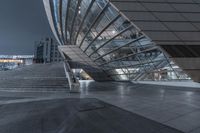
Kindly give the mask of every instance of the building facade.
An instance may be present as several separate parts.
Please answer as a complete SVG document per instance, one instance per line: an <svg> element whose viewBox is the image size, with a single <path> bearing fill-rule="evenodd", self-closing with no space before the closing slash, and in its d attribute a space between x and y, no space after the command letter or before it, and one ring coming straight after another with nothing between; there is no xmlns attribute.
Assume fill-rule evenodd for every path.
<svg viewBox="0 0 200 133"><path fill-rule="evenodd" d="M58 50L58 43L51 38L45 38L38 42L35 42L35 47L34 58L35 56L34 61L37 63L43 63L58 62L63 60L63 58L61 56L60 52Z"/></svg>
<svg viewBox="0 0 200 133"><path fill-rule="evenodd" d="M135 24L144 32L158 45L165 51L166 51L170 59L177 63L194 81L200 82L200 22L200 0L130 0L126 1L122 0L110 0L115 6Z"/></svg>
<svg viewBox="0 0 200 133"><path fill-rule="evenodd" d="M155 12L162 12L161 10L169 10L165 8L161 8L158 4L169 6L171 4L184 4L184 1L173 2L155 1L153 0L149 1L145 0L143 1L131 0L127 1L113 0L110 1L106 0L43 0L51 28L60 45L59 48L62 53L71 59L69 62L73 67L76 66L83 68L93 79L98 80L154 80L189 79L190 75L195 81L199 81L195 76L187 71L179 61L171 58L173 53L179 53L171 47L171 52L159 43L159 38L163 44L163 42L170 43L175 46L179 44L176 39L171 36L175 31L170 30L166 33L159 26L160 23L154 24L149 22L148 19L152 18L151 14L153 10L147 9L142 6L137 6L137 5L149 4L149 8L154 8ZM192 32L196 35L184 39L190 38L189 42L197 42L197 38L193 38L198 35L200 31ZM163 11L163 12L168 12L169 19L174 13L174 11ZM183 68L189 75L189 76L182 71ZM140 12L140 7L145 11ZM156 19L154 20L159 22L162 20ZM145 30L145 23L147 28L151 28L146 30ZM139 22L134 20L140 18ZM190 0L194 5L199 3L194 3ZM183 42L184 36L180 42ZM130 12L133 10L139 10L137 11ZM147 20L147 24L143 21ZM177 32L181 34L181 30ZM137 24L141 21L142 24ZM185 8L179 7L183 10Z"/></svg>

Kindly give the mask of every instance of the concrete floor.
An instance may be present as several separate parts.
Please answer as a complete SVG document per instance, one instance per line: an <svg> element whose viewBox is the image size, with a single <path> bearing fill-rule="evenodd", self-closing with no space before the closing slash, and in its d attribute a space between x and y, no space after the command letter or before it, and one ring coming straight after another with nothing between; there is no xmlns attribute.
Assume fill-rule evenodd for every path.
<svg viewBox="0 0 200 133"><path fill-rule="evenodd" d="M56 108L55 112L63 111L62 106L65 111L67 104L60 102L61 101L65 99L76 98L94 98L115 106L125 110L125 115L128 111L136 115L142 116L157 123L163 124L179 130L186 133L200 133L200 88L179 87L171 86L165 86L142 84L135 84L127 82L105 82L81 81L81 92L80 94L68 92L67 81L63 73L62 63L53 65L47 64L45 65L31 66L28 68L7 72L0 73L1 84L0 85L0 114L2 114L0 118L1 133L15 133L16 127L12 125L23 119L25 123L27 119L31 121L36 117L49 116L45 114L52 110L47 108ZM50 101L45 104L50 106L42 106L43 101ZM41 80L33 80L38 78L39 79L45 79L45 81ZM10 110L12 112L3 115ZM52 111L49 115L55 115ZM24 116L22 117L17 115L18 113ZM35 115L29 115L29 113L33 113ZM7 126L2 126L6 123L7 121ZM49 70L45 70L47 66ZM39 104L31 104L36 102ZM5 130L1 127L6 127ZM22 133L23 130L18 130ZM166 133L173 133L171 131ZM32 128L28 127L27 130ZM59 102L55 102L57 99ZM42 107L46 110L45 112ZM10 130L6 130L10 128ZM23 80L28 79L30 80Z"/></svg>
<svg viewBox="0 0 200 133"><path fill-rule="evenodd" d="M81 82L81 89L82 87L81 97L85 97L96 98L111 104L140 115L152 120L159 122L187 133L199 133L200 129L200 88L175 87L169 86L164 86L143 84L123 83L124 82L119 83L115 82L109 83L99 83L92 81L88 82Z"/></svg>
<svg viewBox="0 0 200 133"><path fill-rule="evenodd" d="M1 97L0 102L0 106L10 104L26 103L28 102L48 100L68 98L95 98L123 109L131 112L138 115L146 118L163 124L187 133L199 133L200 127L200 92L198 89L173 87L166 86L135 84L131 83L105 82L101 83L92 81L88 82L82 81L81 84L81 92L80 94L64 92L40 92L35 93L29 92L5 92L1 91L0 96ZM1 107L0 110L1 113Z"/></svg>
<svg viewBox="0 0 200 133"><path fill-rule="evenodd" d="M134 133L182 133L180 131L140 116L121 109L106 103L100 101L96 99L89 99L85 98L81 99L77 98L67 98L63 99L57 99L36 101L24 102L12 104L7 104L2 106L0 110L0 132L3 133Z"/></svg>

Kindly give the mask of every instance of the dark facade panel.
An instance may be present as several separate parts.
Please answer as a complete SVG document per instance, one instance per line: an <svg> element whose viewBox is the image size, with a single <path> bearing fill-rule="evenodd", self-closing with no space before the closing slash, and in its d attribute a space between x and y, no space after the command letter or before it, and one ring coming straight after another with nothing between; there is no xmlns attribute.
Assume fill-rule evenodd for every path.
<svg viewBox="0 0 200 133"><path fill-rule="evenodd" d="M169 45L171 46L167 45L162 45L163 49L165 49L171 56L176 58L177 57L200 57L200 45Z"/></svg>

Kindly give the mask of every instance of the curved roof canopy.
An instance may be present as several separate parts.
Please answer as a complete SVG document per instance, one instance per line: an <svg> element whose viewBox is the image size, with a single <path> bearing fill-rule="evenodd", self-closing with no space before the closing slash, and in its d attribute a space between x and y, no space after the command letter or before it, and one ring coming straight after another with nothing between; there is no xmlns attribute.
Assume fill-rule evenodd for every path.
<svg viewBox="0 0 200 133"><path fill-rule="evenodd" d="M177 72L173 67L171 63L167 57L159 47L133 23L113 5L113 4L106 0L43 0L47 14L52 30L58 41L62 46L73 46L80 49L82 51L78 54L83 54L91 61L100 69L104 72L110 77L114 80L132 80L155 79L155 72L160 74L170 72L174 73L174 77L166 77L169 78L181 78ZM65 52L73 61L79 56L73 56ZM165 77L156 77L159 78L167 78Z"/></svg>

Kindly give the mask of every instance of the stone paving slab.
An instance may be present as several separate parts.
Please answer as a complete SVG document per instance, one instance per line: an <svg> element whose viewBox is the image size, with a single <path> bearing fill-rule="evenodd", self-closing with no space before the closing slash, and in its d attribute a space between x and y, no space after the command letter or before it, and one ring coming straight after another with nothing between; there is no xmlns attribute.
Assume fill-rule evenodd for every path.
<svg viewBox="0 0 200 133"><path fill-rule="evenodd" d="M42 101L27 102L11 104L3 105L0 106L0 133L182 133L182 132L154 121L145 118L133 113L129 112L96 99L92 99L88 98L84 99L76 98L67 98L65 99L41 100ZM79 106L81 109L85 108L85 110L79 110ZM88 111L88 107L90 108Z"/></svg>
<svg viewBox="0 0 200 133"><path fill-rule="evenodd" d="M98 99L119 107L147 118L180 130L185 133L198 132L200 127L200 88L179 87L171 86L154 85L142 84L137 84L125 82L108 82L100 83L92 81L87 82L83 81L81 83L82 88L81 89L81 97L88 98L88 97L92 98L96 98Z"/></svg>

